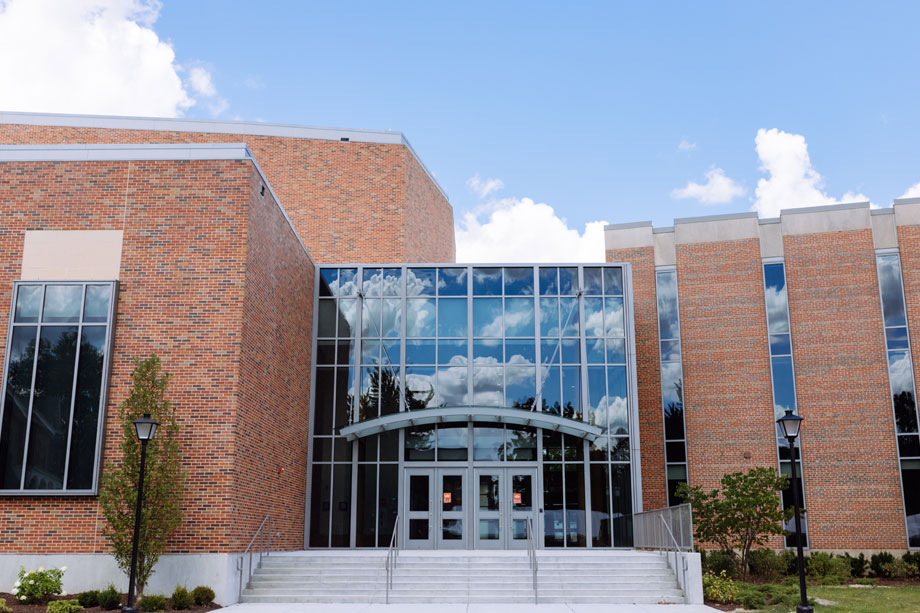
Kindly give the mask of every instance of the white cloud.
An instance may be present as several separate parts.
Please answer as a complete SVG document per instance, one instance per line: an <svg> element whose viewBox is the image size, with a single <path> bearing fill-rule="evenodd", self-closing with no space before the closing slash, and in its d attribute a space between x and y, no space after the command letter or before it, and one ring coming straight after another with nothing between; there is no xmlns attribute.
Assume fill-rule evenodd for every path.
<svg viewBox="0 0 920 613"><path fill-rule="evenodd" d="M199 67L189 69L187 84L183 82L172 45L161 39L152 27L159 15L161 4L158 0L0 0L0 57L6 58L0 65L0 109L16 111L165 116L180 116L196 103L196 97L213 98L218 94L208 71ZM219 99L209 102L212 112L227 103Z"/></svg>
<svg viewBox="0 0 920 613"><path fill-rule="evenodd" d="M483 222L476 213L466 213L456 226L457 258L459 262L603 262L605 258L604 245L604 220L587 223L583 232L569 227L565 219L558 217L552 207L544 203L536 203L528 198L508 198L491 203L487 210L488 218Z"/></svg>
<svg viewBox="0 0 920 613"><path fill-rule="evenodd" d="M256 90L265 88L265 83L259 76L255 75L250 75L245 78L242 85L248 89Z"/></svg>
<svg viewBox="0 0 920 613"><path fill-rule="evenodd" d="M913 198L920 197L920 182L913 185L904 192L899 198Z"/></svg>
<svg viewBox="0 0 920 613"><path fill-rule="evenodd" d="M492 193L502 189L505 186L502 180L495 178L490 178L483 180L477 172L473 177L469 178L466 183L467 187L472 191L481 199L488 197Z"/></svg>
<svg viewBox="0 0 920 613"><path fill-rule="evenodd" d="M745 193L745 189L732 179L727 176L722 168L712 168L705 173L706 182L702 184L691 181L684 187L672 190L671 197L675 199L695 199L705 204L721 204L729 202Z"/></svg>
<svg viewBox="0 0 920 613"><path fill-rule="evenodd" d="M804 136L785 132L775 129L759 129L755 139L755 147L761 162L760 169L770 175L766 178L762 178L758 181L753 208L762 217L777 217L782 209L835 204L843 202L865 201L870 199L865 194L847 191L839 201L823 191L824 179L812 165Z"/></svg>
<svg viewBox="0 0 920 613"><path fill-rule="evenodd" d="M680 141L678 145L678 151L689 151L697 149L697 144L689 141L685 138Z"/></svg>

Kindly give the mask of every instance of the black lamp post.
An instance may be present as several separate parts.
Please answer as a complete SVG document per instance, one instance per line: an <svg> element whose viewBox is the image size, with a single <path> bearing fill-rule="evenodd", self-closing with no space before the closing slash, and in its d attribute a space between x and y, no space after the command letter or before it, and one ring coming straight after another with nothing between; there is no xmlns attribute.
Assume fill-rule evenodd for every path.
<svg viewBox="0 0 920 613"><path fill-rule="evenodd" d="M141 444L141 454L140 467L132 549L132 553L128 591L127 605L121 609L123 613L137 613L138 609L134 604L140 526L141 520L146 454L146 448L149 441L153 439L159 423L152 419L150 414L146 414L141 418L133 421L138 439Z"/></svg>
<svg viewBox="0 0 920 613"><path fill-rule="evenodd" d="M813 608L809 606L806 591L806 585L801 531L800 508L795 440L798 436L803 418L792 413L788 408L783 416L777 420L783 431L784 435L788 442L791 456L791 467L792 479L791 486L793 491L797 554L800 594L800 605L796 608L796 613L813 613Z"/></svg>

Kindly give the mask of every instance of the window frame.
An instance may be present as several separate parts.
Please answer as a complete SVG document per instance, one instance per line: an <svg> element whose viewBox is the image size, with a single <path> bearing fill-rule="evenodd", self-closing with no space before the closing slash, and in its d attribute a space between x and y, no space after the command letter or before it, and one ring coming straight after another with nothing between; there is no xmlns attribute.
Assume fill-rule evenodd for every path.
<svg viewBox="0 0 920 613"><path fill-rule="evenodd" d="M42 327L76 326L81 334L84 326L98 326L102 322L84 322L86 299L86 287L90 285L107 285L111 287L111 295L105 324L106 330L102 371L94 455L93 481L90 489L67 489L66 483L73 426L73 415L76 393L71 394L71 411L68 423L68 435L63 486L61 489L26 489L22 477L19 489L0 489L0 497L37 496L98 496L102 464L107 404L111 373L111 361L119 287L119 280L107 279L94 280L82 279L64 280L19 280L13 281L2 372L0 384L0 429L3 423L13 328L27 326L36 326L36 342L40 339ZM47 287L57 285L80 285L83 289L81 299L79 320L75 322L43 322L44 298ZM42 286L42 306L36 322L16 324L14 320L17 300L21 286ZM32 404L37 363L33 363L29 410L23 450L22 474L26 472L29 447L29 436L33 409ZM80 348L78 343L74 367L74 392L79 365Z"/></svg>

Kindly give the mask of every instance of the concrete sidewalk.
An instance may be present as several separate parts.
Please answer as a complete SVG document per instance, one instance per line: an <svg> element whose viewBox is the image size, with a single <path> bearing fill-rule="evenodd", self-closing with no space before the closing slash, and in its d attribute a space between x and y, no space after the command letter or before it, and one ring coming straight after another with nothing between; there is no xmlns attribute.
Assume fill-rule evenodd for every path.
<svg viewBox="0 0 920 613"><path fill-rule="evenodd" d="M369 604L359 603L347 604L309 603L277 603L267 604L248 603L233 605L224 609L229 613L431 613L435 611L439 613L713 613L717 610L704 605L668 604L657 605L643 604L613 604L609 605L595 604L467 604Z"/></svg>

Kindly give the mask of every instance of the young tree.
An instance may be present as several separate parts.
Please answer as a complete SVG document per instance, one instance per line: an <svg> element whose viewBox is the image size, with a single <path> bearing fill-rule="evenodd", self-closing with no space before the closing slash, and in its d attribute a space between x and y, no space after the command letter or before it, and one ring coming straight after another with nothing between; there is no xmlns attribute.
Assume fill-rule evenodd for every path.
<svg viewBox="0 0 920 613"><path fill-rule="evenodd" d="M741 580L746 579L748 555L753 546L765 544L769 536L785 534L782 522L791 516L792 510L783 512L779 492L787 487L787 477L780 475L773 468L753 468L746 473L738 472L723 475L720 488L705 493L699 485L692 488L681 482L676 494L692 505L696 537L699 541L717 544L722 550L730 553L740 551Z"/></svg>
<svg viewBox="0 0 920 613"><path fill-rule="evenodd" d="M136 593L140 597L158 559L165 549L167 540L182 521L181 497L184 490L185 474L181 467L175 409L166 397L170 375L162 372L158 356L154 355L144 360L135 360L131 391L120 407L119 413L122 429L120 445L122 456L119 461L106 463L102 478L99 501L107 524L103 530L111 544L114 556L119 566L126 574L130 573L130 567L140 464L140 445L132 421L148 414L160 424L153 439L147 445L144 488L137 568Z"/></svg>

